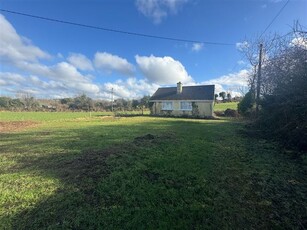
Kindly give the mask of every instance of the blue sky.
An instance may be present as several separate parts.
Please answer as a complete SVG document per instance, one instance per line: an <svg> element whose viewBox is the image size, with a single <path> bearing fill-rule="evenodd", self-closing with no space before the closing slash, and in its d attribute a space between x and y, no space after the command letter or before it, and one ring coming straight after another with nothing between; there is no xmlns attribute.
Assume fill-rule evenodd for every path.
<svg viewBox="0 0 307 230"><path fill-rule="evenodd" d="M52 98L71 97L84 93L94 98L110 99L110 90L114 88L115 96L123 98L139 98L144 95L153 94L159 86L173 86L180 80L184 85L207 84L216 84L216 91L232 91L234 95L247 84L248 65L237 48L239 44L262 33L286 2L282 0L116 0L10 0L0 0L0 8L18 12L94 26L145 34L206 42L227 43L231 45L213 45L202 43L172 41L115 33L41 20L0 11L0 95L5 96L14 96L27 93L39 98ZM305 27L307 23L307 0L291 0L265 34L275 32L282 34L289 32L296 19Z"/></svg>

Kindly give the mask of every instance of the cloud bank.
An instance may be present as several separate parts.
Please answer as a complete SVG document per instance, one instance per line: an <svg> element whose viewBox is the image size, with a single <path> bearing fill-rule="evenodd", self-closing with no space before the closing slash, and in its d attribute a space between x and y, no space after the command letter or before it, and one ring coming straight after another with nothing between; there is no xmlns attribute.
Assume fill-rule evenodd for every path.
<svg viewBox="0 0 307 230"><path fill-rule="evenodd" d="M0 39L0 61L4 68L0 68L0 79L1 93L11 96L22 93L29 93L36 97L43 98L54 98L73 97L82 93L86 93L90 97L98 99L111 99L111 90L114 90L115 98L123 98L127 99L140 98L144 95L152 95L159 87L167 85L175 86L179 80L185 85L192 85L199 84L190 76L182 63L170 56L157 57L153 55L147 56L136 55L134 58L137 68L126 59L117 55L105 52L98 51L90 58L83 54L72 52L66 57L60 52L53 56L47 52L33 44L30 40L18 34L12 25L8 22L4 16L0 14L0 27L6 32L1 34ZM202 83L205 84L216 84L216 88L220 89L232 85L237 85L242 86L246 84L245 79L247 71L239 71L241 72L225 75ZM106 74L110 74L118 79L111 81L106 81ZM203 47L196 44L193 46L195 51L199 50ZM178 3L175 0L172 7L176 9ZM293 43L302 42L294 40ZM169 5L171 1L166 1Z"/></svg>

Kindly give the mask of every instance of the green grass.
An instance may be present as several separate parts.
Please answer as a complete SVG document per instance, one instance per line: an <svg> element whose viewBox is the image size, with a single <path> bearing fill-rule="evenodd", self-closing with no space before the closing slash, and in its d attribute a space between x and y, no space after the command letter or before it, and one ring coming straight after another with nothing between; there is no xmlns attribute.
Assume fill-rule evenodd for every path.
<svg viewBox="0 0 307 230"><path fill-rule="evenodd" d="M227 109L232 109L237 110L237 108L238 102L228 102L224 103L215 103L214 107L214 111L225 111Z"/></svg>
<svg viewBox="0 0 307 230"><path fill-rule="evenodd" d="M78 118L86 118L102 116L110 116L114 114L111 112L90 112L92 113L86 112L5 112L7 111L3 112L0 111L0 121L23 121L27 120L38 121L61 121L73 119Z"/></svg>
<svg viewBox="0 0 307 230"><path fill-rule="evenodd" d="M307 227L307 186L306 165L283 154L277 146L263 140L242 136L239 132L243 127L242 123L228 120L204 120L140 117L107 118L99 116L86 117L85 114L55 113L34 114L31 118L41 122L37 126L18 131L0 133L0 229L232 229L303 229ZM20 120L27 115L22 113L8 114L3 112L1 118Z"/></svg>

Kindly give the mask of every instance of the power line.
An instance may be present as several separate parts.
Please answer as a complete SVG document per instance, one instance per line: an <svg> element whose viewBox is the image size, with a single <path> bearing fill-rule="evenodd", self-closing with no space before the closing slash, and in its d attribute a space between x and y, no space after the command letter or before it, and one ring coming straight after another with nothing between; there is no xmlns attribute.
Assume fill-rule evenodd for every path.
<svg viewBox="0 0 307 230"><path fill-rule="evenodd" d="M197 43L211 45L215 45L232 46L236 44L232 43L212 42L206 41L202 41L185 39L170 37L161 36L148 34L139 33L127 31L108 28L79 23L51 18L36 15L28 14L20 12L3 9L0 9L0 11L13 14L18 15L34 18L48 21L65 24L82 27L110 32L123 34L135 36L151 38L156 39L166 40L182 42L193 43Z"/></svg>
<svg viewBox="0 0 307 230"><path fill-rule="evenodd" d="M276 19L281 13L290 1L291 0L287 0L287 1L283 6L272 20L265 29L260 36L260 38L261 38L273 23Z"/></svg>

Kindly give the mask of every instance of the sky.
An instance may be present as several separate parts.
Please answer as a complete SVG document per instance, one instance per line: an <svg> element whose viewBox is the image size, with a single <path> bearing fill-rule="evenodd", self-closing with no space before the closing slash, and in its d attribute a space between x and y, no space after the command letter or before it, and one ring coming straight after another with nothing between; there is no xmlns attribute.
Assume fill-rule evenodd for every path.
<svg viewBox="0 0 307 230"><path fill-rule="evenodd" d="M113 30L163 37L174 38L179 40L156 39L144 36L139 36L54 22L0 11L0 96L14 97L24 94L29 94L37 98L48 98L52 99L77 96L84 93L92 98L110 100L112 87L115 98L136 99L146 95L151 95L160 87L175 86L180 80L184 85L215 84L216 93L223 91L231 92L235 97L247 86L247 77L250 67L240 50L248 40L263 33L287 1L283 0L42 0L0 0L0 9ZM306 28L307 22L307 0L290 0L280 14L267 30L265 35L272 33L285 34L292 30L293 23L297 20Z"/></svg>

